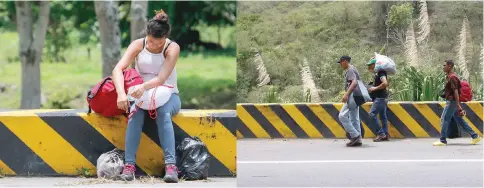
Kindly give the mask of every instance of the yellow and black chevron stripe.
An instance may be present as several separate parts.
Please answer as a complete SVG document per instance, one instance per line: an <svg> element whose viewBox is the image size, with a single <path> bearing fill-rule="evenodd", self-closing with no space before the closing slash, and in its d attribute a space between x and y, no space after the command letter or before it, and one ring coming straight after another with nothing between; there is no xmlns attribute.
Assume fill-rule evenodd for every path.
<svg viewBox="0 0 484 188"><path fill-rule="evenodd" d="M0 112L0 141L1 145L0 152L0 172L9 175L77 175L80 168L89 169L92 175L96 173L96 161L101 154L116 148L124 150L125 144L126 119L124 117L106 118L96 114L87 114L83 112L72 110L26 110L16 111ZM236 117L234 110L215 110L209 111L194 110L180 112L173 120L177 145L188 136L198 136L207 146L211 155L209 176L235 176L236 170L236 130L233 121ZM164 159L157 132L157 126L151 118L147 117L144 125L139 148L137 154L137 175L162 175L164 168Z"/></svg>
<svg viewBox="0 0 484 188"><path fill-rule="evenodd" d="M339 111L342 107L341 103L324 103L320 104L237 104L237 111L238 120L237 131L237 138L346 138L346 132L339 121L338 116ZM439 137L440 133L440 119L445 103L439 102L390 102L388 106L387 114L388 118L390 136L394 138L416 138ZM477 133L482 136L483 130L483 102L469 102L463 104L463 109L467 111L465 119L473 129ZM368 138L375 137L377 132L377 127L370 122L368 113L371 107L371 103L363 105L360 109L360 118L364 131L364 137Z"/></svg>

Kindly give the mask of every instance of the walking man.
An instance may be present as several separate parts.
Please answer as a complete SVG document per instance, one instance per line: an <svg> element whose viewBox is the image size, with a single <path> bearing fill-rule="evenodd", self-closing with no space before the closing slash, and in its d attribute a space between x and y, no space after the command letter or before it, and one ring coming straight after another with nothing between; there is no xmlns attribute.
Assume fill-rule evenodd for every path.
<svg viewBox="0 0 484 188"><path fill-rule="evenodd" d="M387 73L383 70L379 70L375 75L374 79L373 86L368 89L373 102L369 115L371 120L377 128L377 136L374 140L374 142L389 141L388 125L387 114L386 115L387 107L387 99L388 95L387 88L388 84L387 79ZM367 63L369 71L373 73L375 68L376 59L372 59ZM379 114L382 122L382 126L381 127L377 115Z"/></svg>
<svg viewBox="0 0 484 188"><path fill-rule="evenodd" d="M356 104L353 97L353 92L358 92L357 82L360 77L358 70L354 66L350 64L351 57L347 56L342 56L338 62L343 69L344 69L346 73L345 78L345 88L346 92L343 97L342 101L344 104L342 108L339 113L339 119L343 126L345 130L349 133L350 137L350 142L345 145L350 146L360 146L362 145L360 121L359 116L359 108Z"/></svg>
<svg viewBox="0 0 484 188"><path fill-rule="evenodd" d="M443 146L447 145L446 139L448 127L453 117L457 124L462 126L462 127L467 133L471 135L472 139L471 143L476 144L482 139L479 135L475 133L465 120L462 118L466 114L463 110L459 99L460 89L460 81L457 75L453 70L454 66L454 62L451 60L446 60L443 66L443 70L447 75L445 87L444 92L445 93L446 105L442 113L441 118L441 135L440 140L432 144L435 146Z"/></svg>

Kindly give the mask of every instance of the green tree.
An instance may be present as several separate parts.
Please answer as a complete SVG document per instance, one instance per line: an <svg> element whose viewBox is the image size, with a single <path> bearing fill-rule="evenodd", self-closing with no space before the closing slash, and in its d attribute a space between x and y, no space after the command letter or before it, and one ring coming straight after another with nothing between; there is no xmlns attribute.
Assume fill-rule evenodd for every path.
<svg viewBox="0 0 484 188"><path fill-rule="evenodd" d="M40 108L41 102L40 71L40 63L42 59L42 51L44 44L47 28L49 21L50 7L48 1L39 2L38 7L38 15L34 15L33 7L31 2L19 1L15 2L17 28L19 35L19 55L22 66L22 86L21 109L33 109ZM35 22L33 21L37 18Z"/></svg>
<svg viewBox="0 0 484 188"><path fill-rule="evenodd" d="M413 10L414 12L413 5L410 3L402 3L404 4L396 5L392 5L388 14L389 14L388 19L388 24L389 28L391 31L391 38L393 39L400 44L404 45L405 43L407 29L410 24L411 24L413 17Z"/></svg>

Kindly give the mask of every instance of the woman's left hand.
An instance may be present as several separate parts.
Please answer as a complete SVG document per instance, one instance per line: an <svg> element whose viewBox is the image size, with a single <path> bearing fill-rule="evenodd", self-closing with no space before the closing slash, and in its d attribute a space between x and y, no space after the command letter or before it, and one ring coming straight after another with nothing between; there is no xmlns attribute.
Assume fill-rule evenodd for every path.
<svg viewBox="0 0 484 188"><path fill-rule="evenodd" d="M144 93L145 89L143 84L138 84L140 85L132 86L134 87L133 91L131 95L132 96L137 99L139 99Z"/></svg>

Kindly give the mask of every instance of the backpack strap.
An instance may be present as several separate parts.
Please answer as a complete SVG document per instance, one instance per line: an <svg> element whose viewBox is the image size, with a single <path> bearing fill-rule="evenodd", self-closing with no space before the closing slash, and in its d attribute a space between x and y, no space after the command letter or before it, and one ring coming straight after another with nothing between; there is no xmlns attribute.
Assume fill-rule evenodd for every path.
<svg viewBox="0 0 484 188"><path fill-rule="evenodd" d="M89 91L88 94L87 99L90 100L94 97L95 97L100 88L109 80L113 80L112 79L111 77L106 77L101 84L100 84L96 87L92 89L94 90Z"/></svg>
<svg viewBox="0 0 484 188"><path fill-rule="evenodd" d="M457 85L458 88L458 92L460 96L461 92L461 87L462 89L461 81L456 73L453 73L449 75L449 79L452 79L450 78L455 77L458 81L458 87Z"/></svg>
<svg viewBox="0 0 484 188"><path fill-rule="evenodd" d="M112 80L112 78L110 77L106 77L99 85L95 86L92 90L88 91L87 96L87 100L89 101L93 99L91 98L94 98L99 90L108 80ZM88 110L87 114L89 114L93 111L92 110L89 104L88 105Z"/></svg>

